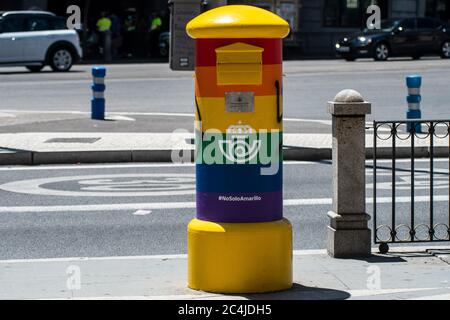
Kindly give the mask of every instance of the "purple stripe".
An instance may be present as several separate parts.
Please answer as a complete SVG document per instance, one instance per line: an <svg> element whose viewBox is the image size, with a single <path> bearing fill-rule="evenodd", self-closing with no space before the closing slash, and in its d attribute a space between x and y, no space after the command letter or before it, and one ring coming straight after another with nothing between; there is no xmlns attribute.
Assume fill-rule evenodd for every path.
<svg viewBox="0 0 450 320"><path fill-rule="evenodd" d="M282 190L275 192L234 193L211 193L197 192L197 218L205 221L229 223L249 223L279 221L283 218L283 201Z"/></svg>

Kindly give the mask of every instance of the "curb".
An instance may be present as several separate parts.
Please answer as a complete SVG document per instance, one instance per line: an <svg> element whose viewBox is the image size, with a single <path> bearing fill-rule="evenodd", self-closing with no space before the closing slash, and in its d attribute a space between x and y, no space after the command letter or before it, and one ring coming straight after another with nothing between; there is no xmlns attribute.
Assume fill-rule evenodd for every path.
<svg viewBox="0 0 450 320"><path fill-rule="evenodd" d="M0 165L29 165L33 163L33 157L32 152L26 151L14 151L4 150L0 149Z"/></svg>
<svg viewBox="0 0 450 320"><path fill-rule="evenodd" d="M118 150L90 151L54 151L45 152L0 150L0 165L37 165L60 164L74 164L85 163L89 164L98 163L121 163L144 162L172 162L172 154L188 154L193 162L194 154L194 150ZM285 161L309 161L332 160L332 148L313 148L285 146L283 156ZM392 148L379 147L377 151L377 159L392 159ZM407 147L398 147L394 158L398 159L411 157L411 148ZM428 147L415 147L414 152L416 158L425 158L430 157L430 152ZM434 152L434 157L449 157L450 147L435 147ZM373 159L373 148L366 148L366 159Z"/></svg>

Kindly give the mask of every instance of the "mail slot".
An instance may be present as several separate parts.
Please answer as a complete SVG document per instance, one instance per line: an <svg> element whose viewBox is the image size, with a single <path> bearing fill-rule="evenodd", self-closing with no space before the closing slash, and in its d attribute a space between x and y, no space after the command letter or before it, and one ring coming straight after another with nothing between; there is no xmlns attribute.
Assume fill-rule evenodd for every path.
<svg viewBox="0 0 450 320"><path fill-rule="evenodd" d="M215 50L217 57L217 81L218 85L228 85L251 84L258 85L262 83L262 54L265 49L255 46L239 42L230 45L218 48Z"/></svg>

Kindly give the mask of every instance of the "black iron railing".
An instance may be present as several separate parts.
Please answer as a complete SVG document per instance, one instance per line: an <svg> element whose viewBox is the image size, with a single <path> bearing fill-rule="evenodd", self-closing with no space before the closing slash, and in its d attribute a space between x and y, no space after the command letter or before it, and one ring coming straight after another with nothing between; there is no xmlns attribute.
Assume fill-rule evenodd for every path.
<svg viewBox="0 0 450 320"><path fill-rule="evenodd" d="M380 253L387 253L389 249L389 243L433 242L449 241L450 237L450 125L450 120L401 120L399 121L374 121L373 126L374 133L373 150L373 206L374 242L380 245ZM380 170L387 174L382 177L390 179L391 186L384 181L384 197L380 197L377 187L381 184L377 180ZM398 190L397 180L399 172L408 175L409 186L402 184L402 190ZM429 167L425 169L417 167L417 158L426 158L425 162ZM436 157L445 159L444 168L436 169ZM416 190L416 174L422 178L421 190ZM379 166L378 161L380 157L387 158L387 167ZM440 195L436 195L435 179L439 176ZM435 206L438 196L441 204L437 213ZM422 206L417 210L418 199L427 206ZM409 194L399 196L399 192L409 191ZM399 158L407 158L406 162L399 163ZM401 203L402 207L398 213L398 203ZM449 189L444 195L441 191L447 188ZM390 209L386 205L391 199ZM383 204L383 210L379 209ZM442 160L438 163L443 164Z"/></svg>

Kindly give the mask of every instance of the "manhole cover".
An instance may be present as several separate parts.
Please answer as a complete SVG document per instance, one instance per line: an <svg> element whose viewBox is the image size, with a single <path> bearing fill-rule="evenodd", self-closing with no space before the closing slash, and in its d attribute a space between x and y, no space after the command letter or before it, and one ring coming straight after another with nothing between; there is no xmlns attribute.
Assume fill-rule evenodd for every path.
<svg viewBox="0 0 450 320"><path fill-rule="evenodd" d="M84 143L89 144L94 143L100 140L102 138L51 138L53 139L46 140L45 143Z"/></svg>

